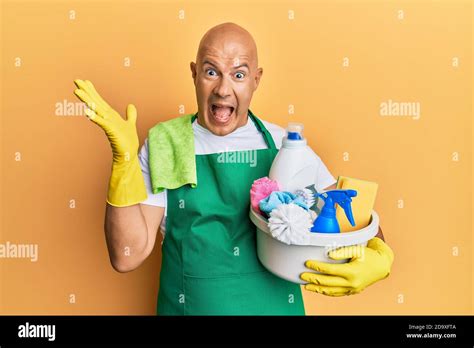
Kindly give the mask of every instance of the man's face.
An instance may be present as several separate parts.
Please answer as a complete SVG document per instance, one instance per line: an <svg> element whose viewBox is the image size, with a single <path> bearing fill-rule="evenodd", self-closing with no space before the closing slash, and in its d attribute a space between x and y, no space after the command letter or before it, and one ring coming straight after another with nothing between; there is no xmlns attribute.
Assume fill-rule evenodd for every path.
<svg viewBox="0 0 474 348"><path fill-rule="evenodd" d="M207 43L203 44L198 53L197 62L191 62L191 69L195 86L198 105L198 123L214 134L221 136L226 135L246 124L248 110L253 93L257 88L263 70L257 68L256 55L252 46L243 40L227 38L224 34Z"/></svg>

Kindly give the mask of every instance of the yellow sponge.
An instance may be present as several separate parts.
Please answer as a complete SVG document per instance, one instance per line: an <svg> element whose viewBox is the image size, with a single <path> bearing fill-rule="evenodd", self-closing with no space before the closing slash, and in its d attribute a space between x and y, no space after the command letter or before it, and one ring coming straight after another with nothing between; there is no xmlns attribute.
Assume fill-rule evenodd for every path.
<svg viewBox="0 0 474 348"><path fill-rule="evenodd" d="M369 223L374 205L378 187L377 183L341 176L339 176L337 184L337 189L352 189L357 191L357 196L352 198L352 202L351 205L354 219L356 226L353 227L348 220L343 209L338 204L336 210L336 216L339 223L341 233L353 231L366 227Z"/></svg>

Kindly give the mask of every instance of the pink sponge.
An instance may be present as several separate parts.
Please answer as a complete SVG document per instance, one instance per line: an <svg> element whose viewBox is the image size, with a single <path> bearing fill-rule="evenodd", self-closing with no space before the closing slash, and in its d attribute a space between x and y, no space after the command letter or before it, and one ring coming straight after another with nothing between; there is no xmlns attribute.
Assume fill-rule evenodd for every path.
<svg viewBox="0 0 474 348"><path fill-rule="evenodd" d="M267 197L274 191L279 191L279 186L277 182L268 178L269 177L264 177L254 181L250 191L251 205L254 210L260 214L261 214L259 206L259 202L263 199Z"/></svg>

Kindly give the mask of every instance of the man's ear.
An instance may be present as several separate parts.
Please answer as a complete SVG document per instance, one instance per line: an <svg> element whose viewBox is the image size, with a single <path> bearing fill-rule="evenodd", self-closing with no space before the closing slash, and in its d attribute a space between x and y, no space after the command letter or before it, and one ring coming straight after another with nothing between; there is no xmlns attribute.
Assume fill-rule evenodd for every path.
<svg viewBox="0 0 474 348"><path fill-rule="evenodd" d="M263 74L263 68L258 68L257 71L255 78L255 84L254 91L256 90L259 84L261 78Z"/></svg>
<svg viewBox="0 0 474 348"><path fill-rule="evenodd" d="M197 73L196 70L196 64L193 62L190 63L190 68L192 73L192 77L195 85L196 85L196 77Z"/></svg>

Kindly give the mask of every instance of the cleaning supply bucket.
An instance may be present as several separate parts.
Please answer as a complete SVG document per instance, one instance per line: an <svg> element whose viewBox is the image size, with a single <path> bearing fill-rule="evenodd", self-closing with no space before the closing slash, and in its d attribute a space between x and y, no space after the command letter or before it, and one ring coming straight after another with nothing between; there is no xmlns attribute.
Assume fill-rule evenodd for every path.
<svg viewBox="0 0 474 348"><path fill-rule="evenodd" d="M277 276L294 283L305 284L306 282L300 279L300 274L306 272L316 272L305 267L306 260L315 260L330 263L346 263L350 259L340 260L333 260L327 256L328 252L332 250L343 246L358 245L366 246L368 241L377 235L379 224L379 218L374 210L369 225L364 228L352 232L336 233L311 233L309 245L288 245L272 237L265 218L250 208L250 219L256 225L257 241L257 251L260 261L264 267Z"/></svg>

